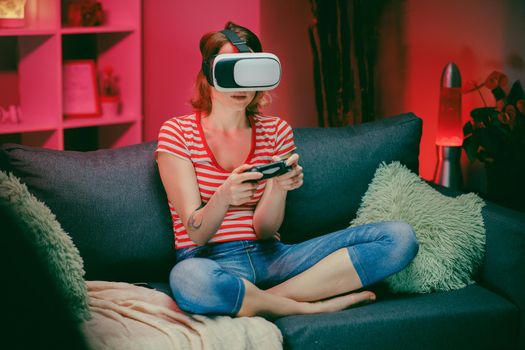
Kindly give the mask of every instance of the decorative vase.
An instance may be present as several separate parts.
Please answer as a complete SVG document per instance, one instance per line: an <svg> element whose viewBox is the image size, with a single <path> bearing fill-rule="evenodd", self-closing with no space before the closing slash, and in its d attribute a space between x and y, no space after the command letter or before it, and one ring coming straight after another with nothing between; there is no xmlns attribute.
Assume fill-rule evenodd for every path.
<svg viewBox="0 0 525 350"><path fill-rule="evenodd" d="M100 99L102 112L103 116L108 117L114 117L120 115L120 100L119 96L101 96Z"/></svg>

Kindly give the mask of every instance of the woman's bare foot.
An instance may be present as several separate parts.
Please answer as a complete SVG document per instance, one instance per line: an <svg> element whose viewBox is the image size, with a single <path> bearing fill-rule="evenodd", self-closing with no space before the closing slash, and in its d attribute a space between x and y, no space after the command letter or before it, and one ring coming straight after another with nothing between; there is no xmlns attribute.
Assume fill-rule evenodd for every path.
<svg viewBox="0 0 525 350"><path fill-rule="evenodd" d="M353 293L331 298L322 301L314 302L310 302L312 309L312 313L317 313L334 312L343 310L352 306L369 303L375 301L376 296L373 292L369 291L364 291L357 293Z"/></svg>

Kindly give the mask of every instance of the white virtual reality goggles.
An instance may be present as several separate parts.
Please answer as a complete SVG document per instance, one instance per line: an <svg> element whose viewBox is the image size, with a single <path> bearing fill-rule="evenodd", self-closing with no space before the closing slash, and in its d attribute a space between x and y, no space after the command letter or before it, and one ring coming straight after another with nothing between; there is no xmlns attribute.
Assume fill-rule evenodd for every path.
<svg viewBox="0 0 525 350"><path fill-rule="evenodd" d="M255 53L251 52L247 45L231 30L220 31L225 34L232 44L238 48L239 53L231 53L212 56L208 62L203 61L202 65L202 69L210 85L214 86L219 91L229 92L242 91L256 91L271 90L279 85L281 74L281 68L279 59L276 55L269 53Z"/></svg>

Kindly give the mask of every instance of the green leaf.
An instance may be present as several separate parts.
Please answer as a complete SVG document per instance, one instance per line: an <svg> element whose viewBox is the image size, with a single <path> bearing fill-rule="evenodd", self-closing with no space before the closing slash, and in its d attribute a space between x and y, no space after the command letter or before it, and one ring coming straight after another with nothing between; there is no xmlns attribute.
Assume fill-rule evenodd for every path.
<svg viewBox="0 0 525 350"><path fill-rule="evenodd" d="M505 98L506 95L504 90L500 87L499 86L493 89L492 88L492 92L496 100L497 101Z"/></svg>
<svg viewBox="0 0 525 350"><path fill-rule="evenodd" d="M473 120L477 123L483 122L486 123L489 121L489 116L495 111L495 107L483 107L479 108L476 108L472 110L470 114Z"/></svg>
<svg viewBox="0 0 525 350"><path fill-rule="evenodd" d="M489 154L483 149L481 149L478 153L478 159L482 162L484 162L488 157L489 159Z"/></svg>
<svg viewBox="0 0 525 350"><path fill-rule="evenodd" d="M473 130L473 126L471 122L469 121L464 125L463 130L463 134L464 136L468 136L468 135L472 134Z"/></svg>
<svg viewBox="0 0 525 350"><path fill-rule="evenodd" d="M507 103L513 105L515 105L518 100L521 99L525 99L525 93L523 89L519 80L517 80L512 86L507 99Z"/></svg>
<svg viewBox="0 0 525 350"><path fill-rule="evenodd" d="M477 156L477 152L479 145L478 141L472 136L469 136L463 140L463 142L462 146L466 153L470 162L472 163L476 160Z"/></svg>

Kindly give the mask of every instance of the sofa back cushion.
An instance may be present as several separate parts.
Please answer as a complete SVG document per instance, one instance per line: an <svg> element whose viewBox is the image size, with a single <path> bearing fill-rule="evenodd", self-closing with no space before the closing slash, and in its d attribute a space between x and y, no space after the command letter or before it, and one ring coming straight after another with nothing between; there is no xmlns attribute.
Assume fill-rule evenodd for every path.
<svg viewBox="0 0 525 350"><path fill-rule="evenodd" d="M87 280L148 281L165 281L175 260L173 236L169 209L154 157L155 141L132 146L88 152L58 151L11 144L3 145L0 154L0 168L10 170L23 181L34 195L49 206L66 232L70 234L83 259ZM376 169L382 161L398 160L417 173L418 168L418 156L422 122L411 113L353 127L333 128L303 128L293 129L305 176L304 186L288 194L285 219L280 230L285 242L297 242L348 226L356 212Z"/></svg>
<svg viewBox="0 0 525 350"><path fill-rule="evenodd" d="M349 226L350 221L354 218L361 201L376 170L382 161L399 161L418 174L418 159L422 125L421 119L412 114L404 114L351 127L333 128L304 128L294 129L294 136L300 158L299 162L303 168L304 176L303 186L288 193L286 204L285 218L279 231L284 242L298 242L341 229Z"/></svg>
<svg viewBox="0 0 525 350"><path fill-rule="evenodd" d="M164 190L162 186L153 154L156 144L152 142L116 149L108 149L89 152L58 151L10 144L2 146L3 157L7 160L7 168L22 180L36 197L48 205L66 232L70 234L83 259L86 272L85 278L89 280L144 281L166 280L174 260L171 220Z"/></svg>

